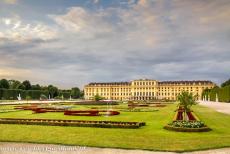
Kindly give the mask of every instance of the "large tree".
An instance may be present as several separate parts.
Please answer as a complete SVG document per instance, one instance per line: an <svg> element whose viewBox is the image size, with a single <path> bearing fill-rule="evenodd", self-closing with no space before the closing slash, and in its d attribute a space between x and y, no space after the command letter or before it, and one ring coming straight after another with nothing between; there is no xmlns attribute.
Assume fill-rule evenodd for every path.
<svg viewBox="0 0 230 154"><path fill-rule="evenodd" d="M52 85L49 85L48 88L49 93L51 98L53 98L57 96L58 96L58 88Z"/></svg>
<svg viewBox="0 0 230 154"><path fill-rule="evenodd" d="M21 84L21 82L17 80L9 80L10 89L19 89L19 87Z"/></svg>
<svg viewBox="0 0 230 154"><path fill-rule="evenodd" d="M10 87L8 80L4 79L0 80L0 88L2 88L9 89Z"/></svg>
<svg viewBox="0 0 230 154"><path fill-rule="evenodd" d="M41 90L41 86L38 84L34 85L32 85L31 88L31 90Z"/></svg>
<svg viewBox="0 0 230 154"><path fill-rule="evenodd" d="M21 83L25 86L25 90L31 90L31 85L30 81L26 80Z"/></svg>
<svg viewBox="0 0 230 154"><path fill-rule="evenodd" d="M77 87L75 87L71 89L71 97L74 98L79 98L81 94L80 89Z"/></svg>
<svg viewBox="0 0 230 154"><path fill-rule="evenodd" d="M230 79L229 79L220 85L222 86L220 87L224 87L230 85Z"/></svg>

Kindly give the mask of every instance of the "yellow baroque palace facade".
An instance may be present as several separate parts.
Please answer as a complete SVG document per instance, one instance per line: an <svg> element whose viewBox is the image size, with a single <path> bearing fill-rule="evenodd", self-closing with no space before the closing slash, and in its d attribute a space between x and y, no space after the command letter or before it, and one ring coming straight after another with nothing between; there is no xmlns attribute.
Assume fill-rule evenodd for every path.
<svg viewBox="0 0 230 154"><path fill-rule="evenodd" d="M93 99L95 95L97 95L101 96L106 99L111 100L146 100L161 99L176 100L177 95L181 93L183 91L187 91L194 94L194 95L198 95L198 99L201 99L201 96L204 89L210 89L214 87L215 85L216 84L210 81L203 81L205 80L199 81L160 81L148 79L140 79L138 80L134 80L130 82L119 82L97 83L88 83L90 84L84 86L85 98L86 99Z"/></svg>

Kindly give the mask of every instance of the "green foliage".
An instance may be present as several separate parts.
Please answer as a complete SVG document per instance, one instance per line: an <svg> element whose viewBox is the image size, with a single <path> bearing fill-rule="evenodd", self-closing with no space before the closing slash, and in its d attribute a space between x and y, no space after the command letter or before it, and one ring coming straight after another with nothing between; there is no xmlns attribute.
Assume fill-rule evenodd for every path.
<svg viewBox="0 0 230 154"><path fill-rule="evenodd" d="M72 98L76 98L75 99L80 97L81 93L79 88L77 87L75 87L71 89L71 94Z"/></svg>
<svg viewBox="0 0 230 154"><path fill-rule="evenodd" d="M97 94L94 96L94 100L97 101L103 100L103 96L102 98L101 96Z"/></svg>
<svg viewBox="0 0 230 154"><path fill-rule="evenodd" d="M26 98L26 100L30 100L31 98L31 96L27 95Z"/></svg>
<svg viewBox="0 0 230 154"><path fill-rule="evenodd" d="M65 99L69 99L71 94L72 93L68 90L59 90L59 96L56 98L63 99L61 98Z"/></svg>
<svg viewBox="0 0 230 154"><path fill-rule="evenodd" d="M228 79L228 80L221 84L221 87L230 86L230 79Z"/></svg>
<svg viewBox="0 0 230 154"><path fill-rule="evenodd" d="M0 88L2 88L9 89L10 86L8 80L4 79L0 80Z"/></svg>
<svg viewBox="0 0 230 154"><path fill-rule="evenodd" d="M0 99L9 100L17 100L17 96L20 94L22 98L22 99L26 99L26 96L30 96L32 100L33 99L40 99L41 94L48 96L48 91L32 90L28 90L12 89L0 89Z"/></svg>
<svg viewBox="0 0 230 154"><path fill-rule="evenodd" d="M215 87L212 89L205 89L202 94L203 99L204 98L208 98L209 96L210 100L211 101L216 101L216 96L218 97L218 101L223 102L230 102L230 84L229 86L225 86L220 88L219 87Z"/></svg>
<svg viewBox="0 0 230 154"><path fill-rule="evenodd" d="M53 98L57 96L58 96L58 88L53 86L54 85L49 85L48 87L48 91L50 95L51 98Z"/></svg>
<svg viewBox="0 0 230 154"><path fill-rule="evenodd" d="M216 96L218 93L220 88L216 86L217 87L215 87L211 89L209 94L211 102L212 101L216 101Z"/></svg>
<svg viewBox="0 0 230 154"><path fill-rule="evenodd" d="M24 84L25 90L30 90L31 88L31 86L30 81L26 80L22 82L23 86Z"/></svg>
<svg viewBox="0 0 230 154"><path fill-rule="evenodd" d="M41 86L38 84L34 85L32 85L31 88L33 90L41 90Z"/></svg>
<svg viewBox="0 0 230 154"><path fill-rule="evenodd" d="M60 90L56 87L52 85L46 86L40 86L39 84L31 85L30 81L26 80L21 83L20 81L16 80L9 80L4 79L0 80L0 99L8 100L17 100L18 93L19 94L21 94L22 99L26 99L26 96L30 96L32 100L33 99L40 99L41 94L42 95L44 95L47 97L50 95L51 98L62 98L63 95L64 99L69 99L71 94L72 94L72 98L76 98L83 97L84 95L84 93L77 87L75 87L70 90Z"/></svg>
<svg viewBox="0 0 230 154"><path fill-rule="evenodd" d="M193 94L186 91L184 91L180 94L179 94L177 98L179 102L179 106L183 106L186 112L190 110L191 106L196 104L196 96L193 96Z"/></svg>
<svg viewBox="0 0 230 154"><path fill-rule="evenodd" d="M21 84L21 82L16 80L9 80L10 89L19 89L19 87Z"/></svg>
<svg viewBox="0 0 230 154"><path fill-rule="evenodd" d="M219 89L218 95L220 103L221 102L230 102L230 84L229 86L225 86L225 87Z"/></svg>
<svg viewBox="0 0 230 154"><path fill-rule="evenodd" d="M41 93L40 98L41 100L45 100L48 99L46 95L42 94Z"/></svg>

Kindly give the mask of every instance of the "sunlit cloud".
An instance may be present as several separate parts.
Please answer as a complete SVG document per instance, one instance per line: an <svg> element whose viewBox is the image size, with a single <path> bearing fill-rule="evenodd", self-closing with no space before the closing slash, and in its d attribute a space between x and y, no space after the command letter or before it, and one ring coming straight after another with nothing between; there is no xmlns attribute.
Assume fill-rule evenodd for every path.
<svg viewBox="0 0 230 154"><path fill-rule="evenodd" d="M100 82L113 81L127 81L137 78L150 78L160 80L190 80L201 79L210 80L219 83L229 77L230 67L229 59L230 39L229 35L230 19L229 13L230 7L230 2L226 0L216 1L212 0L208 3L201 1L178 0L166 1L168 0L156 1L144 0L114 1L105 5L103 1L92 1L93 10L91 5L87 4L64 7L59 11L52 11L48 10L38 18L31 18L30 11L24 10L29 16L16 15L16 17L6 16L0 17L0 64L6 68L11 68L7 75L6 69L5 75L15 77L19 76L23 79L23 75L18 70L30 70L24 78L45 83L53 83L63 87L70 87L74 84L81 86L89 82L96 81ZM11 71L16 74L9 74ZM35 76L32 74L39 74Z"/></svg>
<svg viewBox="0 0 230 154"><path fill-rule="evenodd" d="M11 4L15 4L19 1L17 0L3 0L4 3Z"/></svg>

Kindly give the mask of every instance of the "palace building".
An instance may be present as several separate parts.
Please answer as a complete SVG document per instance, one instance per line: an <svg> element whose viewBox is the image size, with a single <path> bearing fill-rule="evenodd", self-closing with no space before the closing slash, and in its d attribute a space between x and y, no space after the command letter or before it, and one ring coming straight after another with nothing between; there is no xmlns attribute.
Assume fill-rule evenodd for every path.
<svg viewBox="0 0 230 154"><path fill-rule="evenodd" d="M148 79L140 79L138 80L134 80L130 82L119 82L97 83L90 83L84 87L85 97L85 99L93 99L96 94L97 96L97 94L102 97L109 100L146 100L161 99L176 100L177 95L181 93L183 91L187 91L194 94L194 95L198 95L198 99L201 99L201 96L204 89L210 89L214 87L215 83L208 81L160 81Z"/></svg>

